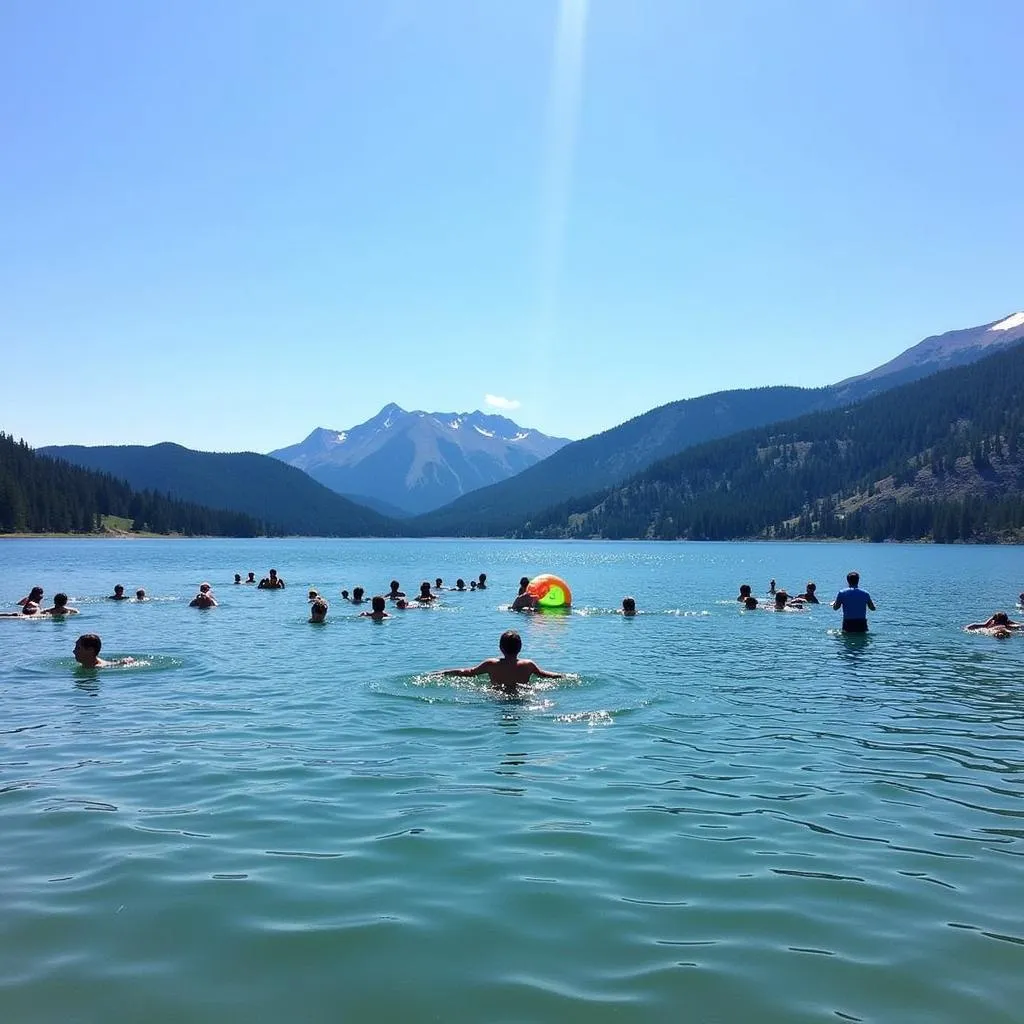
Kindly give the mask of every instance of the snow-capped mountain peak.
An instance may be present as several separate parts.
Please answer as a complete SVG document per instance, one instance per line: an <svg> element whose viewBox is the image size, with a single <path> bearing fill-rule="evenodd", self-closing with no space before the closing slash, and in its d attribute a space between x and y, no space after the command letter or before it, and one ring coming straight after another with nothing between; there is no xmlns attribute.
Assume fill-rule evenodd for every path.
<svg viewBox="0 0 1024 1024"><path fill-rule="evenodd" d="M992 325L987 329L990 331L1004 331L1013 330L1024 325L1024 312L1017 312Z"/></svg>

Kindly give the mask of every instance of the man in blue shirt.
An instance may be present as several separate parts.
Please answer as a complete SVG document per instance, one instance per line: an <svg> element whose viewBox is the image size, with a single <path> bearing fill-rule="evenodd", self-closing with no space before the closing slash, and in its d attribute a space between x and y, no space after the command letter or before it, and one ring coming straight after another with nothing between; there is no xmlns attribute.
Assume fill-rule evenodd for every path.
<svg viewBox="0 0 1024 1024"><path fill-rule="evenodd" d="M868 627L866 615L867 610L875 611L876 609L869 594L859 587L859 572L850 572L847 576L848 588L840 591L832 605L834 610L843 609L843 621L842 628L844 632L868 632Z"/></svg>

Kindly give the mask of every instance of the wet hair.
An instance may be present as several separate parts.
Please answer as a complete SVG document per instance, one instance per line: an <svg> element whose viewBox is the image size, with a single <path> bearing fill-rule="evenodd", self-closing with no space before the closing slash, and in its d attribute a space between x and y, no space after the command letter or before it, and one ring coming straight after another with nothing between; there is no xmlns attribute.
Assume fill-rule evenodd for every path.
<svg viewBox="0 0 1024 1024"><path fill-rule="evenodd" d="M481 572L483 573L480 573L478 578L480 583L483 583L487 578L486 573Z"/></svg>
<svg viewBox="0 0 1024 1024"><path fill-rule="evenodd" d="M78 639L78 643L81 647L91 650L98 656L101 650L102 645L102 641L99 635L94 633L87 633L81 635Z"/></svg>
<svg viewBox="0 0 1024 1024"><path fill-rule="evenodd" d="M404 609L408 608L408 601L403 597L396 599L396 607L400 609Z"/></svg>
<svg viewBox="0 0 1024 1024"><path fill-rule="evenodd" d="M514 630L507 630L501 636L499 640L499 648L503 654L509 657L513 657L518 656L522 648L522 640L520 634Z"/></svg>
<svg viewBox="0 0 1024 1024"><path fill-rule="evenodd" d="M746 610L755 610L758 606L758 599L752 595L745 597L744 604Z"/></svg>
<svg viewBox="0 0 1024 1024"><path fill-rule="evenodd" d="M235 572L234 576L234 580L235 584L240 582L242 578L240 574Z"/></svg>
<svg viewBox="0 0 1024 1024"><path fill-rule="evenodd" d="M475 580L471 580L470 583L470 589L474 589L474 591L477 587L477 581Z"/></svg>
<svg viewBox="0 0 1024 1024"><path fill-rule="evenodd" d="M145 598L145 591L142 587L136 591L136 598L140 600Z"/></svg>
<svg viewBox="0 0 1024 1024"><path fill-rule="evenodd" d="M520 578L519 585L519 593L520 595L526 592L530 582L528 577L525 576Z"/></svg>
<svg viewBox="0 0 1024 1024"><path fill-rule="evenodd" d="M277 574L277 570L276 568L273 568L269 569L269 575L272 576L276 576Z"/></svg>
<svg viewBox="0 0 1024 1024"><path fill-rule="evenodd" d="M125 587L121 584L116 584L113 589L114 589L115 594L117 592L123 592L124 588Z"/></svg>
<svg viewBox="0 0 1024 1024"><path fill-rule="evenodd" d="M349 597L349 591L347 590L342 590L341 593L342 598L347 600Z"/></svg>
<svg viewBox="0 0 1024 1024"><path fill-rule="evenodd" d="M393 579L390 584L390 589L393 591L397 591L400 586L399 580Z"/></svg>
<svg viewBox="0 0 1024 1024"><path fill-rule="evenodd" d="M776 608L784 608L789 599L789 596L786 590L782 589L777 591L774 597Z"/></svg>
<svg viewBox="0 0 1024 1024"><path fill-rule="evenodd" d="M421 596L429 595L430 591L430 583L427 581L423 581L420 586L420 592Z"/></svg>
<svg viewBox="0 0 1024 1024"><path fill-rule="evenodd" d="M465 583L462 578L458 578L456 582L456 589L465 589ZM1024 595L1021 596L1024 598Z"/></svg>
<svg viewBox="0 0 1024 1024"><path fill-rule="evenodd" d="M439 577L435 579L435 587L439 589L443 586L443 578Z"/></svg>
<svg viewBox="0 0 1024 1024"><path fill-rule="evenodd" d="M816 584L812 581L808 581L806 585L806 592L810 593L816 591Z"/></svg>
<svg viewBox="0 0 1024 1024"><path fill-rule="evenodd" d="M68 601L68 596L62 592L57 592L53 598L53 603L55 607L62 607L67 605Z"/></svg>
<svg viewBox="0 0 1024 1024"><path fill-rule="evenodd" d="M386 602L384 596L377 595L372 598L372 608L374 612L383 612L386 607Z"/></svg>
<svg viewBox="0 0 1024 1024"><path fill-rule="evenodd" d="M740 598L745 598L751 595L751 584L742 584L739 588L739 594Z"/></svg>
<svg viewBox="0 0 1024 1024"><path fill-rule="evenodd" d="M623 598L622 603L622 607L623 611L636 611L636 605L635 598L628 596Z"/></svg>
<svg viewBox="0 0 1024 1024"><path fill-rule="evenodd" d="M859 572L852 571L847 574L847 582L852 587L858 587L860 576Z"/></svg>
<svg viewBox="0 0 1024 1024"><path fill-rule="evenodd" d="M998 611L993 614L992 619L993 625L998 626L1007 626L1009 623L1009 617L1007 613L1002 611Z"/></svg>
<svg viewBox="0 0 1024 1024"><path fill-rule="evenodd" d="M44 588L37 586L33 586L30 591L28 598L31 601L36 601L44 595Z"/></svg>
<svg viewBox="0 0 1024 1024"><path fill-rule="evenodd" d="M354 587L352 594L352 599L357 602L361 602L365 593L364 588L360 587Z"/></svg>

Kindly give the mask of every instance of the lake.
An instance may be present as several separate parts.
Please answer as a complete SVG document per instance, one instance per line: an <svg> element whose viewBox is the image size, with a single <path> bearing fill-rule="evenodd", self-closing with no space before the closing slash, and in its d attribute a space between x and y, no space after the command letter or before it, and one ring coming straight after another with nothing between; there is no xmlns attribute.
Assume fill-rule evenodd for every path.
<svg viewBox="0 0 1024 1024"><path fill-rule="evenodd" d="M1024 583L1021 548L819 544L686 544L285 540L2 540L0 602L7 610L35 584L68 593L82 614L67 621L0 621L0 1019L5 1022L440 1021L1017 1022L1024 999L1024 636L1000 641L961 629L1013 604ZM500 632L519 628L526 656L571 678L541 684L521 700L502 700L475 681L430 674L495 655ZM339 598L341 588L383 592L395 577L411 595L422 579L468 580L486 571L487 591L444 594L439 606L370 623ZM560 573L576 595L572 615L517 615L504 610L522 574ZM824 604L805 613L740 612L734 598L742 581L764 596L770 577L795 594L814 579ZM854 567L878 606L868 637L843 637L829 603ZM79 632L101 633L105 658L131 654L145 664L90 672L76 667L70 653ZM231 585L234 572L264 574L273 565L290 585L278 593ZM308 625L307 587L320 589L332 603L326 626ZM210 580L221 606L204 612L187 606L200 580ZM151 595L145 604L104 600L116 582ZM613 614L627 593L642 611L634 620Z"/></svg>

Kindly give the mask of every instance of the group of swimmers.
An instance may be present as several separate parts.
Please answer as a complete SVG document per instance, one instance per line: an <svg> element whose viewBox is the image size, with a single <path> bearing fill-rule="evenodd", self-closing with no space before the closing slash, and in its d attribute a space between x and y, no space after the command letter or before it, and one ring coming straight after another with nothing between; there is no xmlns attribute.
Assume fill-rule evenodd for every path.
<svg viewBox="0 0 1024 1024"><path fill-rule="evenodd" d="M27 595L17 602L21 609L19 612L8 612L0 613L0 617L11 618L30 617L40 615L47 615L55 617L79 614L79 609L70 606L67 593L59 592L54 595L52 607L46 608L42 607L44 594L44 588L35 585ZM107 599L117 601L132 600L126 593L123 585L117 584ZM147 600L146 591L140 588L136 591L134 600L140 603Z"/></svg>

